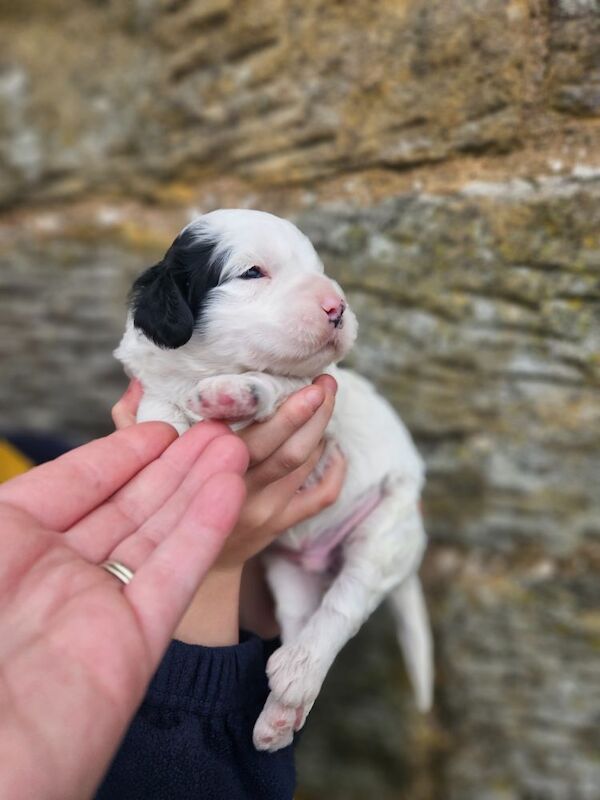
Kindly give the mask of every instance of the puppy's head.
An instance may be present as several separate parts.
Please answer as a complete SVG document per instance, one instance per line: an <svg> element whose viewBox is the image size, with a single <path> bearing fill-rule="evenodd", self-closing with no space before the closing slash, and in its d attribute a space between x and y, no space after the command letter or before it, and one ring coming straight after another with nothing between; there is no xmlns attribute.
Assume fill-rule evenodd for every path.
<svg viewBox="0 0 600 800"><path fill-rule="evenodd" d="M179 234L161 261L141 275L133 286L131 303L134 326L161 348L184 348L188 355L218 366L300 376L312 376L347 353L356 338L357 324L339 285L324 275L324 268L310 241L290 222L260 211L230 209L216 211L197 218Z"/></svg>

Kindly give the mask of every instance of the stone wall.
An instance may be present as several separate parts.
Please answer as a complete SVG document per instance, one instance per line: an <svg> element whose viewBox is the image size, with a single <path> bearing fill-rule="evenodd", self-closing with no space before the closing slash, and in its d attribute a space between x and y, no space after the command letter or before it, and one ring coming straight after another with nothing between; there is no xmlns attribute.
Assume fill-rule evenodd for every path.
<svg viewBox="0 0 600 800"><path fill-rule="evenodd" d="M1 424L60 430L79 440L109 430L108 410L124 381L110 354L122 330L125 294L134 274L157 259L184 221L203 210L228 205L259 207L289 216L313 239L330 272L345 285L362 327L352 362L391 399L413 432L429 466L425 510L432 542L423 572L435 626L439 670L435 711L423 719L414 712L387 615L382 610L344 651L326 685L299 748L300 800L398 800L596 800L600 795L598 716L600 461L600 5L594 0L357 0L351 4L334 0L152 0L68 3L64 0L0 1L3 58L0 70L0 181L2 264L0 275Z"/></svg>

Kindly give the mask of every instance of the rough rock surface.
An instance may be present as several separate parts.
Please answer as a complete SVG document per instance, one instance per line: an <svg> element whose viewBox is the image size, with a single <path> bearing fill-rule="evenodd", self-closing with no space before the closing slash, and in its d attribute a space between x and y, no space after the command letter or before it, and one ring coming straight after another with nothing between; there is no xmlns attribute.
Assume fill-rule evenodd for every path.
<svg viewBox="0 0 600 800"><path fill-rule="evenodd" d="M414 711L386 612L382 610L343 653L326 684L299 749L300 800L366 798L426 800L596 800L600 797L599 694L600 433L600 7L595 0L411 0L360 0L356 2L275 0L147 0L69 4L65 0L1 1L3 58L0 68L0 181L2 264L0 275L0 424L62 431L81 439L109 430L108 410L124 381L111 353L122 331L125 294L136 272L158 259L183 222L199 211L226 205L251 205L291 216L313 238L330 272L344 283L362 326L352 363L390 398L413 432L429 466L425 511L432 542L423 572L435 626L439 675L434 713L421 719Z"/></svg>

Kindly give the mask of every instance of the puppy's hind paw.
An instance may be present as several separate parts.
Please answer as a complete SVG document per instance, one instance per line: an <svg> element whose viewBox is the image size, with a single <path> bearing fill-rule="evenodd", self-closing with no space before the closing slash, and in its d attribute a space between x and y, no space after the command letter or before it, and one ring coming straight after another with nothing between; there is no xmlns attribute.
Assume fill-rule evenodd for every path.
<svg viewBox="0 0 600 800"><path fill-rule="evenodd" d="M274 752L291 744L293 740L294 732L300 728L304 722L306 715L303 709L287 706L276 700L275 696L271 693L255 725L253 735L253 742L256 749L270 752Z"/></svg>
<svg viewBox="0 0 600 800"><path fill-rule="evenodd" d="M267 673L270 688L281 701L291 707L311 707L320 691L325 675L313 652L301 642L295 641L283 645L272 654L267 663Z"/></svg>

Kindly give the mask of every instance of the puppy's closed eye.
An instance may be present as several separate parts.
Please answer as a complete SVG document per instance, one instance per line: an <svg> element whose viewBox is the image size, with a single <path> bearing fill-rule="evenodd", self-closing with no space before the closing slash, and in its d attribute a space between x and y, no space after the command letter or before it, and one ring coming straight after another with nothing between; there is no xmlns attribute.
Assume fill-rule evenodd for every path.
<svg viewBox="0 0 600 800"><path fill-rule="evenodd" d="M241 279L247 280L259 278L266 277L266 273L258 266L253 266L240 276Z"/></svg>

